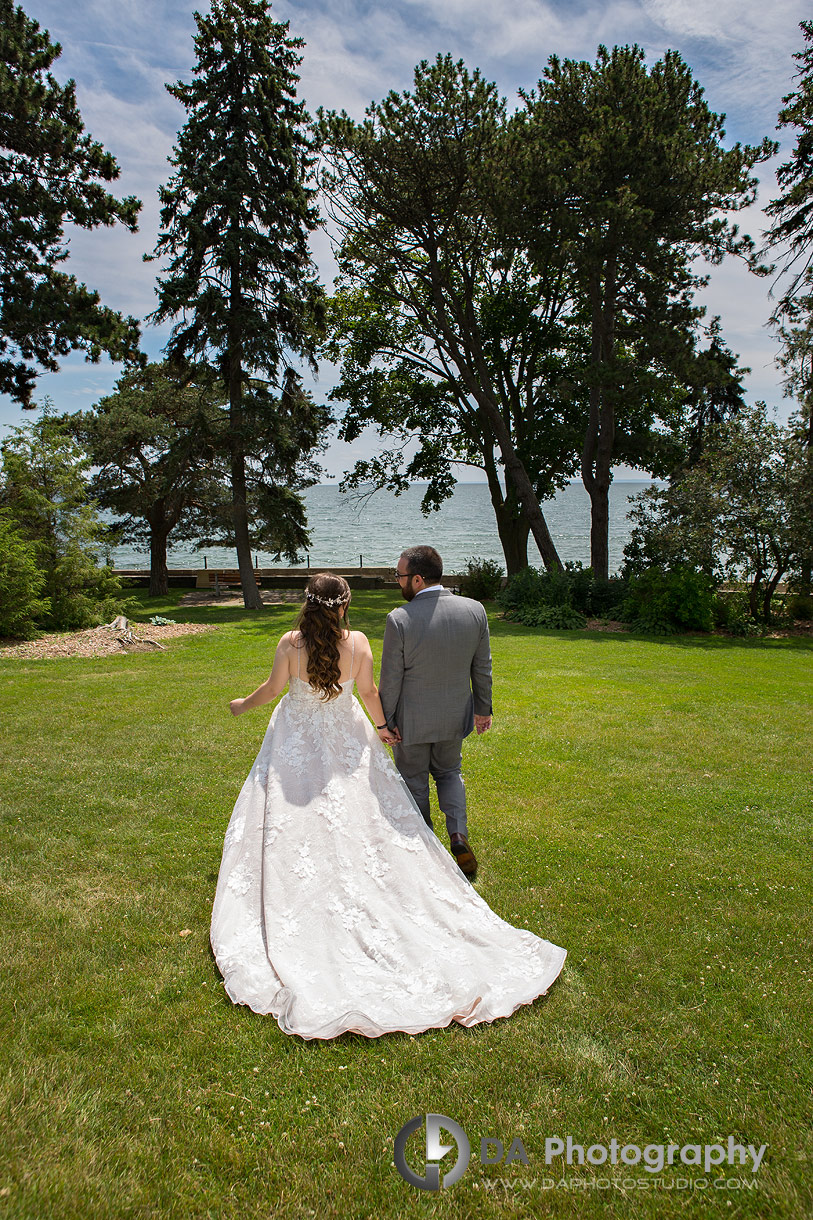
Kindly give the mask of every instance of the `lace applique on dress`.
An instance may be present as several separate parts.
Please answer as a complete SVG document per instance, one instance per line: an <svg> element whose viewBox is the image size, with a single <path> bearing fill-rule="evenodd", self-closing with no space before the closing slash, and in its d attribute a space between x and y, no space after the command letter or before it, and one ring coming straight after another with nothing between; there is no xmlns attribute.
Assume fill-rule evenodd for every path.
<svg viewBox="0 0 813 1220"><path fill-rule="evenodd" d="M355 697L352 676L335 699L324 702L305 679L292 676L288 692L275 708L255 763L238 797L226 834L211 924L211 944L231 1000L275 1017L283 1031L307 1038L332 1038L350 1030L371 1037L398 1030L415 1033L457 1021L466 1026L506 1016L546 992L561 970L566 951L526 930L514 928L494 913L462 874L452 856L426 824L391 759Z"/></svg>

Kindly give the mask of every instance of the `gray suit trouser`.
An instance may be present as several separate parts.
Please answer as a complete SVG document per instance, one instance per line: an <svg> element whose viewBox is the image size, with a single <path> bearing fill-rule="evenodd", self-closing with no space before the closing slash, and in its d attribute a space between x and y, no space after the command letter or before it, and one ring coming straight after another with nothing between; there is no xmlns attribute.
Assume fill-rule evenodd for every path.
<svg viewBox="0 0 813 1220"><path fill-rule="evenodd" d="M396 766L417 804L428 826L433 829L430 813L429 788L429 774L435 779L439 807L445 816L447 829L450 836L455 833L466 835L467 831L465 787L461 772L462 758L462 739L448 741L393 745L393 756Z"/></svg>

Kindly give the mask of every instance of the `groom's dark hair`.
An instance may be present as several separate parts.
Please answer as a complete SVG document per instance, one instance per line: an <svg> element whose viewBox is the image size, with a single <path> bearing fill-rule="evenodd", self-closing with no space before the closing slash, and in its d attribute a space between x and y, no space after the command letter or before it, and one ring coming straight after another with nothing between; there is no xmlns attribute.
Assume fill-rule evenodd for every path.
<svg viewBox="0 0 813 1220"><path fill-rule="evenodd" d="M409 573L413 575L421 575L427 584L438 583L442 577L443 569L442 559L439 554L433 547L425 545L408 548L401 553L406 562Z"/></svg>

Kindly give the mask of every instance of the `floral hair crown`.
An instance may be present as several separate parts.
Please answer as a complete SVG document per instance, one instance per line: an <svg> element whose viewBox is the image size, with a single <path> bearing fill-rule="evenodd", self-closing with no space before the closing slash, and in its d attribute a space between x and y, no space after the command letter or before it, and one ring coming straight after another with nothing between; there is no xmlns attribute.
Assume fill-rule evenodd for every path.
<svg viewBox="0 0 813 1220"><path fill-rule="evenodd" d="M335 606L343 604L348 600L346 596L341 596L333 598L324 598L315 594L310 591L306 591L306 598L321 605L330 606Z"/></svg>

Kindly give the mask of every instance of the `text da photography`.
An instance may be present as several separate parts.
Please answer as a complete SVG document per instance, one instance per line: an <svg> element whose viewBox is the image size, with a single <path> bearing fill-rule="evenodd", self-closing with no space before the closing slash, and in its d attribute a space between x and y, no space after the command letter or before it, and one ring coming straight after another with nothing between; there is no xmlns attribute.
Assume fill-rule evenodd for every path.
<svg viewBox="0 0 813 1220"><path fill-rule="evenodd" d="M725 1142L705 1143L694 1141L642 1145L613 1138L605 1143L555 1135L544 1138L544 1166L638 1166L651 1174L660 1173L666 1167L686 1166L700 1169L707 1174L723 1166L739 1166L756 1175L767 1150L767 1145L743 1144L730 1134ZM451 1186L462 1178L472 1159L472 1144L463 1127L453 1119L441 1114L430 1113L416 1116L403 1125L395 1139L395 1166L405 1181L420 1189L434 1191ZM520 1137L507 1138L487 1135L479 1137L479 1159L482 1166L509 1165L518 1161L527 1166L532 1161Z"/></svg>

